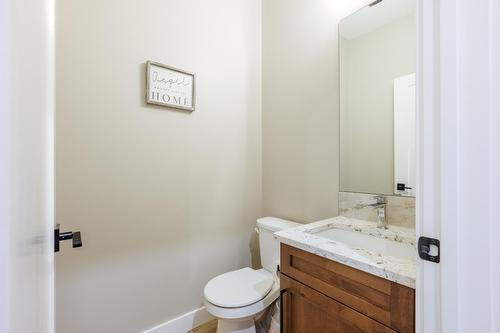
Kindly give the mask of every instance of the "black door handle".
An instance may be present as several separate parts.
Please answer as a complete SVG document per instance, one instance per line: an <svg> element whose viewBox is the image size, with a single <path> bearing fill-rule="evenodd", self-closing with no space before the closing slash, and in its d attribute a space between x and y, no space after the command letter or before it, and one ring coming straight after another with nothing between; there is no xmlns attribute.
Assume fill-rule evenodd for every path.
<svg viewBox="0 0 500 333"><path fill-rule="evenodd" d="M418 241L418 252L421 259L429 261L436 263L440 263L440 241L437 239L430 238L426 237L420 237ZM437 248L437 253L436 255L432 255L430 254L431 250L431 245L436 246Z"/></svg>
<svg viewBox="0 0 500 333"><path fill-rule="evenodd" d="M82 243L81 234L78 230L78 232L60 232L60 224L57 224L54 230L54 250L55 252L59 252L60 246L60 241L69 240L67 239L72 239L72 246L73 248L82 247Z"/></svg>
<svg viewBox="0 0 500 333"><path fill-rule="evenodd" d="M412 187L405 186L407 185L403 183L397 183L397 190L400 191L405 191L407 189L412 189Z"/></svg>

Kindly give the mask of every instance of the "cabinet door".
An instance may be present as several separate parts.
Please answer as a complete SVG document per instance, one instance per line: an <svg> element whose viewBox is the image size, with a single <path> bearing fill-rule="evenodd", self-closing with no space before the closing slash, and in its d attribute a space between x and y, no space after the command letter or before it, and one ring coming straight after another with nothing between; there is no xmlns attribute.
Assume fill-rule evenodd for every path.
<svg viewBox="0 0 500 333"><path fill-rule="evenodd" d="M282 317L283 333L389 333L397 332L348 307L326 296L303 284L284 275L281 276L282 299Z"/></svg>
<svg viewBox="0 0 500 333"><path fill-rule="evenodd" d="M414 333L414 315L415 311L414 302L415 297L414 290L382 278L296 248L281 243L281 273L285 275L354 310L400 333Z"/></svg>

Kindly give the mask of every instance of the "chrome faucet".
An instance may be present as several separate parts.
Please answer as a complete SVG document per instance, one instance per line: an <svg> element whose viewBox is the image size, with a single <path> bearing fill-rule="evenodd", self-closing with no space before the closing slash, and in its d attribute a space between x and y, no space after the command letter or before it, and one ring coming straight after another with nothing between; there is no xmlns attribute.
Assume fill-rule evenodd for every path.
<svg viewBox="0 0 500 333"><path fill-rule="evenodd" d="M378 217L377 220L377 228L383 229L387 229L386 210L385 212L386 204L383 204L383 205L377 208Z"/></svg>
<svg viewBox="0 0 500 333"><path fill-rule="evenodd" d="M386 202L385 197L381 195L376 195L375 198L376 202L371 204L359 204L355 207L359 209L362 208L370 207L378 209L377 210L377 227L383 229L387 229L386 210Z"/></svg>

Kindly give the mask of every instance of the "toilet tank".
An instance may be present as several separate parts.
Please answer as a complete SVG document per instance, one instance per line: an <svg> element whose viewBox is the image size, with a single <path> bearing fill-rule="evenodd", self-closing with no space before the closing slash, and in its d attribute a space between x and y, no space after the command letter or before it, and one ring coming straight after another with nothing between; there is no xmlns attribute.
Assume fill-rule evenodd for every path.
<svg viewBox="0 0 500 333"><path fill-rule="evenodd" d="M294 227L300 226L302 224L273 217L264 217L257 220L257 226L259 233L259 237L260 255L261 263L264 268L268 268L274 271L276 263L279 262L279 241L272 236L275 232Z"/></svg>

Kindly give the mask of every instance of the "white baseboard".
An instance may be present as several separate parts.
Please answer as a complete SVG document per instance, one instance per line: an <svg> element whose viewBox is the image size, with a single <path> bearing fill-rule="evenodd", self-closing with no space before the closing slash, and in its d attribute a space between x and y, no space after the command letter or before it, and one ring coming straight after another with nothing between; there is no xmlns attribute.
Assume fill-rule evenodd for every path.
<svg viewBox="0 0 500 333"><path fill-rule="evenodd" d="M196 327L208 322L215 318L209 314L203 306L197 309L182 315L178 317L156 326L141 333L185 333L191 330Z"/></svg>

